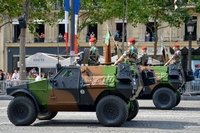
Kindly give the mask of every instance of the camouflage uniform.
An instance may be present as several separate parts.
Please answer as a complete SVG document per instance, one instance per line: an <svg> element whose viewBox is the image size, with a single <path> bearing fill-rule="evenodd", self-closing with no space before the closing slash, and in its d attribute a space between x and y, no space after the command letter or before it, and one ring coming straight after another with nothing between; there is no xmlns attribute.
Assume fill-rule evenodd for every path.
<svg viewBox="0 0 200 133"><path fill-rule="evenodd" d="M147 66L148 59L148 55L147 52L143 52L143 54L141 58L141 65Z"/></svg>
<svg viewBox="0 0 200 133"><path fill-rule="evenodd" d="M137 59L138 53L137 48L134 46L130 46L132 47L129 47L127 51L124 52L124 55L127 57L129 57L125 59L125 63L128 64L130 64L130 70L132 71L132 75L135 75L137 72L137 68L136 70L137 66L136 68L137 64L135 63L137 63Z"/></svg>
<svg viewBox="0 0 200 133"><path fill-rule="evenodd" d="M185 82L185 76L184 72L182 68L181 61L181 56L182 58L181 54L182 55L180 50L176 50L173 56L174 61L174 65L175 63L177 65L179 70L180 70L182 77L183 82Z"/></svg>
<svg viewBox="0 0 200 133"><path fill-rule="evenodd" d="M93 66L98 64L99 55L98 48L96 46L92 46L90 49L89 63L88 64L89 66Z"/></svg>

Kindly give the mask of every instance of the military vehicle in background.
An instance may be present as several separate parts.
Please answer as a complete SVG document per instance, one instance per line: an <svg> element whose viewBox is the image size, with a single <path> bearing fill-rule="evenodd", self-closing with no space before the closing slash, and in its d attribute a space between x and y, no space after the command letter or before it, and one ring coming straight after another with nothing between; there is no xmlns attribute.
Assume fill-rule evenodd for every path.
<svg viewBox="0 0 200 133"><path fill-rule="evenodd" d="M181 100L181 96L180 89L182 89L184 86L186 82L194 80L194 76L192 71L186 71L184 76L179 72L184 70L179 70L177 65L173 64L168 65L170 66L139 66L141 70L141 74L143 81L144 87L143 91L140 92L138 99L152 99L154 104L156 108L161 109L171 109L179 104Z"/></svg>
<svg viewBox="0 0 200 133"><path fill-rule="evenodd" d="M53 77L49 79L38 81L7 88L7 94L14 97L8 106L7 112L9 120L16 126L26 126L32 124L37 118L40 120L50 120L54 118L59 111L69 111L92 112L96 112L96 115L100 123L105 126L118 126L122 125L125 121L129 121L133 119L138 113L139 107L138 102L136 99L143 87L137 87L133 82L133 77L131 76L129 66L121 62L118 66L87 66L85 65L88 59L89 53L89 49L85 49L80 55L80 59L76 62L81 66L67 66L63 67L59 65L57 65L59 72Z"/></svg>

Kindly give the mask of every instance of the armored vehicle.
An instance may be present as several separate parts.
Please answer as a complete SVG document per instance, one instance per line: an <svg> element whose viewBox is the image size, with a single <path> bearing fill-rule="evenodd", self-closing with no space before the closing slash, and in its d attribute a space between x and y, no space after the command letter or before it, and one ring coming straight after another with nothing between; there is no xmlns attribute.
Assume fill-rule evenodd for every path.
<svg viewBox="0 0 200 133"><path fill-rule="evenodd" d="M194 80L194 76L192 71L183 72L184 74L185 75L180 74L182 73L183 70L178 69L178 66L174 64L170 64L169 66L141 66L140 68L141 70L141 74L143 81L145 87L144 87L143 91L141 91L139 96L138 99L152 99L155 106L159 109L171 109L176 106L180 103L181 97L180 89L183 89L186 82Z"/></svg>
<svg viewBox="0 0 200 133"><path fill-rule="evenodd" d="M7 112L9 120L16 126L27 126L33 123L36 119L43 120L50 120L54 118L59 111L67 111L96 112L96 115L100 123L105 126L118 126L122 125L125 121L129 121L133 119L137 115L139 108L138 102L136 99L143 87L138 87L133 83L133 79L130 74L129 66L125 64L121 63L119 68L116 66L89 66L83 65L87 62L89 53L89 49L85 49L80 55L80 59L78 61L79 66L75 65L71 66L60 67L58 73L53 77L49 79L45 80L38 81L7 88L7 94L14 97L8 106Z"/></svg>

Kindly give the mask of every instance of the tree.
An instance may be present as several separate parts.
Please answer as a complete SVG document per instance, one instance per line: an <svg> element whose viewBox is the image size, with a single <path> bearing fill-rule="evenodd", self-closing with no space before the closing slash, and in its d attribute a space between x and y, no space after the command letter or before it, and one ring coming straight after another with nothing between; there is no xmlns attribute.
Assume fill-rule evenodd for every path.
<svg viewBox="0 0 200 133"><path fill-rule="evenodd" d="M60 6L60 10L55 11L55 8L58 4L56 0L8 0L4 0L0 2L1 6L2 5L0 8L1 20L7 20L8 17L10 19L2 25L2 26L8 23L11 23L13 18L19 18L19 16L21 20L24 19L25 25L27 25L32 34L36 34L34 29L38 27L38 22L33 21L36 20L43 20L39 22L43 23L41 24L48 23L51 25L53 25L59 18L63 18L64 16L64 6ZM21 27L20 38L20 78L21 80L25 80L26 78L26 74L25 55L25 47L26 31L26 27ZM58 1L62 4L63 2L64 4L64 0L63 0Z"/></svg>
<svg viewBox="0 0 200 133"><path fill-rule="evenodd" d="M86 11L83 15L84 20L82 24L80 25L80 29L81 29L90 24L98 23L102 24L105 21L111 18L118 18L123 19L124 15L129 24L130 22L135 27L138 23L142 23L148 27L150 28L151 32L155 35L154 52L154 57L156 57L157 53L157 46L158 38L157 34L160 29L168 27L179 27L183 24L188 22L190 15L187 8L183 8L183 6L191 2L195 4L199 1L198 0L182 1L177 1L178 8L175 12L174 7L174 0L94 0L82 0L82 2L81 9ZM148 25L150 18L153 22L153 25L151 26ZM196 11L198 11L200 6L196 6ZM165 26L162 25L165 21L165 23L169 24ZM125 7L127 8L122 8Z"/></svg>

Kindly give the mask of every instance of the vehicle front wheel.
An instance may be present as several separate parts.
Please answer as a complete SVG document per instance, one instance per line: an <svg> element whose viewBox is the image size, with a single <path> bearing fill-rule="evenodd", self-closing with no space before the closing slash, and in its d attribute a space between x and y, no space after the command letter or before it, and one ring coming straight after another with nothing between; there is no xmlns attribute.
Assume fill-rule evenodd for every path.
<svg viewBox="0 0 200 133"><path fill-rule="evenodd" d="M38 118L40 120L51 120L52 119L56 116L58 112L54 112L48 111L44 113L38 113L37 119Z"/></svg>
<svg viewBox="0 0 200 133"><path fill-rule="evenodd" d="M127 105L124 100L123 101L120 97L112 95L110 95L102 98L98 103L96 109L96 114L98 119L102 125L107 126L111 126L115 127L120 126L126 121L128 114L128 110Z"/></svg>
<svg viewBox="0 0 200 133"><path fill-rule="evenodd" d="M130 121L135 118L138 113L139 109L139 104L137 100L135 100L130 102L129 101L128 107L129 105L129 112L128 116L127 121Z"/></svg>
<svg viewBox="0 0 200 133"><path fill-rule="evenodd" d="M173 108L175 106L176 102L176 94L169 88L163 87L158 89L154 92L153 97L153 102L156 107L156 108L165 110L169 110Z"/></svg>
<svg viewBox="0 0 200 133"><path fill-rule="evenodd" d="M7 113L9 119L14 125L19 126L27 126L31 124L36 120L37 116L37 111L34 104L30 98L22 96L14 98L11 102L10 102L8 106Z"/></svg>

